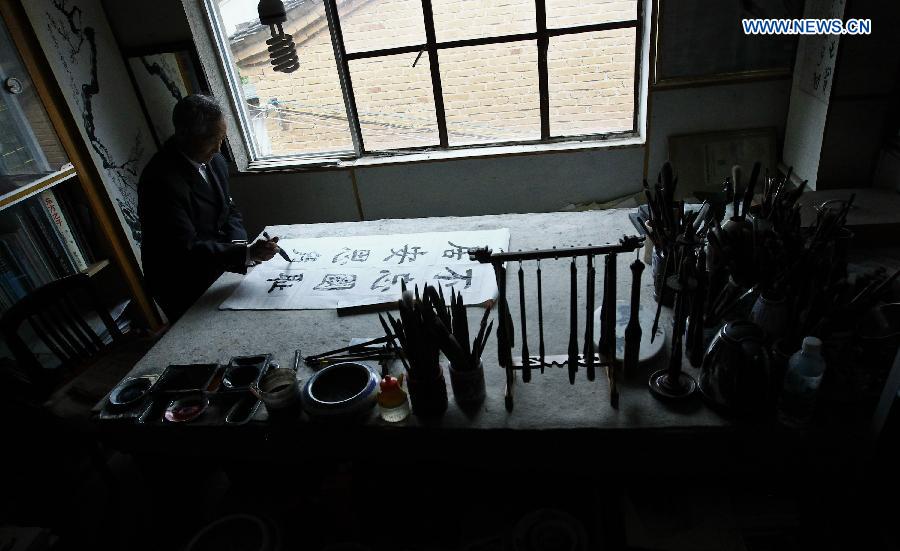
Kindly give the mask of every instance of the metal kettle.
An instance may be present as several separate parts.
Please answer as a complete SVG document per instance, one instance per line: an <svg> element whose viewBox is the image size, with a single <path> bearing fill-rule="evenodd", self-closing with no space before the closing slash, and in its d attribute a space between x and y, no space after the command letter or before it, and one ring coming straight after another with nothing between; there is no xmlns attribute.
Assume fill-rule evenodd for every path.
<svg viewBox="0 0 900 551"><path fill-rule="evenodd" d="M763 330L752 322L742 319L726 323L713 339L704 356L699 377L699 388L705 400L711 405L727 413L742 417L763 418L773 412L775 395L769 356Z"/></svg>

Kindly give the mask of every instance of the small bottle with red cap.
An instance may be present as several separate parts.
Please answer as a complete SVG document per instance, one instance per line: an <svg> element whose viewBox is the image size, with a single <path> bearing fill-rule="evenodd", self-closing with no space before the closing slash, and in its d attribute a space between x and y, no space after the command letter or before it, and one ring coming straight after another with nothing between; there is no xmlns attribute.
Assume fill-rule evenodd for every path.
<svg viewBox="0 0 900 551"><path fill-rule="evenodd" d="M403 374L399 379L391 376L384 377L380 383L380 391L377 397L377 401L381 418L388 422L399 422L404 420L410 415L410 406L407 394L402 385L403 379Z"/></svg>

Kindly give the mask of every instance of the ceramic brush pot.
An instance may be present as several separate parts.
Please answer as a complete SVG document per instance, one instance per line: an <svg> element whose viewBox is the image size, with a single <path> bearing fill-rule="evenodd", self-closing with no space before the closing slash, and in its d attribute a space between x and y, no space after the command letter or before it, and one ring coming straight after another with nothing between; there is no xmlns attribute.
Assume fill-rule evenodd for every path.
<svg viewBox="0 0 900 551"><path fill-rule="evenodd" d="M375 404L379 379L378 375L370 368L362 364L354 362L344 362L325 367L310 378L302 390L301 399L304 410L314 419L350 419L366 415Z"/></svg>
<svg viewBox="0 0 900 551"><path fill-rule="evenodd" d="M478 404L484 401L486 395L483 365L482 361L474 368L458 369L451 363L449 369L451 387L453 391L455 401L461 405L467 405Z"/></svg>
<svg viewBox="0 0 900 551"><path fill-rule="evenodd" d="M409 397L413 413L420 417L434 417L442 415L448 408L448 395L442 367L439 362L436 370L426 371L424 373L411 370L407 379Z"/></svg>

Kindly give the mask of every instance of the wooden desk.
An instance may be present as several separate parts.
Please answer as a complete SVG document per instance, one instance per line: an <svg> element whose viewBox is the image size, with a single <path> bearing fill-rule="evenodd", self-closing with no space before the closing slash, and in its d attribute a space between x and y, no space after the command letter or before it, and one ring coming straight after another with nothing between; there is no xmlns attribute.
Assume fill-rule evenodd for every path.
<svg viewBox="0 0 900 551"><path fill-rule="evenodd" d="M645 384L652 365L624 384L618 410L610 408L606 378L601 372L594 382L589 382L581 369L573 386L569 384L565 368L548 368L545 374L533 373L532 383L516 382L515 410L507 413L503 404L505 373L497 364L496 337L491 338L484 354L487 398L478 412L467 414L455 406L447 381L451 407L437 425L445 428L538 430L553 429L661 429L710 428L728 426L728 421L699 403L686 411L670 409L651 396ZM161 372L169 363L226 362L232 356L271 352L281 366L291 366L296 347L306 355L344 346L353 337L381 336L382 331L375 313L340 316L333 310L277 311L220 311L217 307L234 291L242 276L226 272L133 369L130 376ZM625 210L393 220L267 227L268 234L287 238L509 228L511 235L510 249L547 248L615 242L623 235L635 233ZM567 260L542 262L546 345L548 354L566 352L569 335L569 268ZM617 298L628 299L631 276L629 266L632 258L619 259ZM533 283L529 289L529 342L533 351L537 349L536 292ZM643 275L642 302L645 308L655 308L649 265ZM580 343L583 339L585 298L582 287L579 298ZM516 297L518 286L514 269L508 272L509 297ZM469 307L469 325L476 328L483 311L476 307ZM510 309L518 334L519 301L510 299ZM301 380L306 380L313 372L301 365ZM382 425L373 412L369 425ZM414 426L420 424L413 415L405 425ZM264 408L260 408L257 418L265 419ZM603 287L598 284L598 308ZM695 377L696 370L686 368Z"/></svg>
<svg viewBox="0 0 900 551"><path fill-rule="evenodd" d="M665 356L620 386L620 408L610 408L606 378L601 373L590 383L582 369L571 386L565 368L548 368L545 374L533 370L531 384L517 381L514 411L504 410L504 372L497 364L496 337L491 337L484 355L488 398L477 412L467 415L455 405L448 383L449 409L441 419L425 425L413 416L400 425L386 425L373 412L365 425L338 426L302 421L300 425L281 426L263 422L267 415L261 407L255 424L206 430L202 427L125 427L114 437L129 451L151 455L146 464L149 475L172 484L158 469L192 465L201 470L230 464L229 477L244 472L252 488L269 473L289 473L290 490L279 487L279 497L306 494L332 459L351 459L358 468L358 484L394 477L429 506L403 513L401 526L409 526L408 515L430 515L435 503L486 499L483 520L515 510L524 502L518 495L539 493L541 486L591 494L607 509L603 511L604 549L624 548L625 534L618 507L626 484L646 484L671 504L675 494L697 483L716 486L728 475L752 488L795 487L798 468L812 485L826 480L822 495L845 495L832 490L855 473L847 457L856 448L845 439L815 438L817 446L807 446L810 438L770 427L738 427L711 410L697 397L682 409L658 402L647 389L648 373L665 365ZM305 311L219 311L218 306L234 291L242 276L225 273L136 366L131 375L158 373L172 363L225 362L232 356L271 352L279 364L290 367L296 347L309 355L345 344L353 337L379 336L382 332L375 313L340 316L333 310ZM545 248L607 243L633 232L626 210L401 220L268 227L269 235L307 237L510 228L512 249ZM569 334L569 262L542 262L547 353L565 353ZM629 297L631 258L619 258L617 298ZM649 265L643 275L642 304L654 309ZM529 325L531 351L537 348L536 309L531 309ZM517 296L517 273L508 270L509 297ZM470 328L478 323L483 310L473 307L468 309ZM510 309L518 334L519 300L510 300ZM369 511L374 490L359 489ZM581 290L579 320L583 337L584 294ZM528 305L536 305L535 286L529 286ZM301 365L300 379L306 380L313 372ZM696 377L697 371L684 362L685 370ZM574 497L559 502L572 507Z"/></svg>

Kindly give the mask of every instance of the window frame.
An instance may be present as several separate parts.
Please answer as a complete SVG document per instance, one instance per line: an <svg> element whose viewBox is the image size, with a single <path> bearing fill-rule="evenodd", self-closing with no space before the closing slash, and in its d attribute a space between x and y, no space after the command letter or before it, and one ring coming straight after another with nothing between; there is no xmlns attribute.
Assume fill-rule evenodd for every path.
<svg viewBox="0 0 900 551"><path fill-rule="evenodd" d="M212 39L212 49L217 55L218 68L223 77L230 104L238 122L241 141L245 147L244 169L251 171L282 170L292 168L364 165L514 154L560 150L590 149L643 144L645 139L647 92L649 88L649 14L646 10L653 0L636 0L636 18L585 25L553 28L547 28L546 0L535 0L536 31L531 32L438 42L436 38L431 0L422 0L426 43L346 53L336 0L323 0L338 75L345 107L353 149L325 152L260 156L247 117L242 90L237 80L234 61L214 0L201 0ZM442 89L438 51L456 48L525 41L535 41L538 49L538 67L541 138L533 140L511 140L477 144L449 145ZM576 135L552 136L550 124L549 75L547 57L550 39L554 37L631 28L635 32L632 129L628 130ZM425 146L367 151L358 116L349 65L349 61L420 52L428 52L439 139L439 144Z"/></svg>

